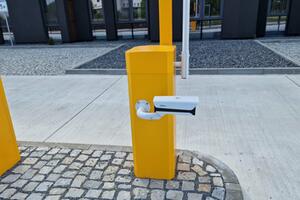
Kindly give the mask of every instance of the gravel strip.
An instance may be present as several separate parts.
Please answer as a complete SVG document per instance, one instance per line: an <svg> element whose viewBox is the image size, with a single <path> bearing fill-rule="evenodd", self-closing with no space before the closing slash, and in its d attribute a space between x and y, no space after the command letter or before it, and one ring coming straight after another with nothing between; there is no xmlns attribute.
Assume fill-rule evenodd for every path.
<svg viewBox="0 0 300 200"><path fill-rule="evenodd" d="M190 65L191 68L255 68L298 67L298 66L288 61L267 48L252 40L206 40L204 41L192 41L190 44L190 52L191 56ZM118 69L125 69L125 59L124 54L126 50L138 45L151 44L147 42L128 42L127 44L109 53L79 67L79 69L96 69L98 68L103 69L107 68ZM181 50L181 46L180 42L177 46L177 56L179 56Z"/></svg>
<svg viewBox="0 0 300 200"><path fill-rule="evenodd" d="M35 47L0 48L0 74L3 75L55 75L64 74L66 69L72 69L84 63L103 55L116 48L117 47L82 47L68 46L55 48L51 47L50 48L33 46Z"/></svg>

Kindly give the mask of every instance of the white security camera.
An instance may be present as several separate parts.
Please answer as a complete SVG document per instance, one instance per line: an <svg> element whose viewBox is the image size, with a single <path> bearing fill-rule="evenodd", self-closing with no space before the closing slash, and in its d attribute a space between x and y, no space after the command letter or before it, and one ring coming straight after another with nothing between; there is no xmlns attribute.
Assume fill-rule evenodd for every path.
<svg viewBox="0 0 300 200"><path fill-rule="evenodd" d="M169 114L176 115L195 115L196 113L196 108L199 102L199 98L198 97L190 96L157 96L153 98L154 108L154 113L150 113L150 105L147 101L143 100L138 101L136 104L137 116L142 119L151 120L156 120L160 119L165 115Z"/></svg>

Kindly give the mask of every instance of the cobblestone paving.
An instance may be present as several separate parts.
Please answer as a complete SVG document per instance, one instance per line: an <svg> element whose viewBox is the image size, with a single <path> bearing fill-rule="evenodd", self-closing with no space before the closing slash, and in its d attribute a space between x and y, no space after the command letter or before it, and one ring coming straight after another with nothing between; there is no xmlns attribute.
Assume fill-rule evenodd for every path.
<svg viewBox="0 0 300 200"><path fill-rule="evenodd" d="M298 67L298 66L288 61L267 48L252 40L205 40L201 41L190 41L190 67L193 68L255 68ZM103 69L108 68L121 69L125 69L125 51L137 45L152 45L156 43L138 41L140 42L133 41L135 42L129 42L121 47L106 54L94 60L77 67L80 69ZM177 57L178 59L181 51L181 44L177 43Z"/></svg>
<svg viewBox="0 0 300 200"><path fill-rule="evenodd" d="M294 40L289 40L281 39L283 40L278 40L269 42L265 41L262 41L265 45L274 51L278 53L289 60L293 61L294 62L300 66L300 39Z"/></svg>
<svg viewBox="0 0 300 200"><path fill-rule="evenodd" d="M17 46L13 48L7 47L0 48L0 74L3 75L55 75L64 74L66 69L72 69L99 56L101 56L119 46L118 44L105 46L99 46L93 45L87 46L86 44L77 46L65 45L50 47L46 47L32 46L34 47L25 46L19 47Z"/></svg>
<svg viewBox="0 0 300 200"><path fill-rule="evenodd" d="M223 176L215 167L197 158L187 154L181 153L178 156L178 160L176 178L170 181L160 180L139 179L134 177L133 172L133 162L132 153L128 152L116 151L84 150L76 149L42 147L20 146L22 160L19 164L0 178L0 199L30 199L34 200L43 199L76 199L80 198L91 199L115 199L119 200L132 199L173 199L206 200L225 199L226 191Z"/></svg>

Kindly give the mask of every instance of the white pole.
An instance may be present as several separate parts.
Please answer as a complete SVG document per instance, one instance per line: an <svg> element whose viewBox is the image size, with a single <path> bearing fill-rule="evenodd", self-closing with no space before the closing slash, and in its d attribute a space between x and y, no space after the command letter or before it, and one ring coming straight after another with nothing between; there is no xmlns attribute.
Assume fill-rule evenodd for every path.
<svg viewBox="0 0 300 200"><path fill-rule="evenodd" d="M9 35L11 46L13 46L13 42L10 29L8 21L7 16L8 15L4 14L7 28Z"/></svg>
<svg viewBox="0 0 300 200"><path fill-rule="evenodd" d="M182 47L182 53L181 64L182 70L181 75L183 79L187 79L189 76L189 59L190 55L189 50L189 41L190 23L190 0L183 0L183 28Z"/></svg>

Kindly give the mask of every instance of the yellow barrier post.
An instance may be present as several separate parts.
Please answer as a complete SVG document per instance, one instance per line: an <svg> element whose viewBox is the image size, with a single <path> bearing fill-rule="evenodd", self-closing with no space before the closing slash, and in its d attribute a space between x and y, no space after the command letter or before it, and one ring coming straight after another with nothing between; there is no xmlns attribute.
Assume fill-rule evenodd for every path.
<svg viewBox="0 0 300 200"><path fill-rule="evenodd" d="M0 79L0 176L4 174L6 171L10 169L20 160L20 156L14 132L13 126L10 115L8 106L5 95L4 89L1 78Z"/></svg>
<svg viewBox="0 0 300 200"><path fill-rule="evenodd" d="M126 52L126 64L128 80L131 120L132 137L134 161L134 172L137 177L143 178L166 179L172 179L175 175L176 156L175 149L175 117L171 115L165 115L162 119L152 121L138 118L135 107L137 102L143 99L150 103L153 109L153 101L154 96L175 96L175 69L174 65L175 59L175 46L172 46L172 0L159 0L160 20L160 46L141 46L131 49Z"/></svg>

